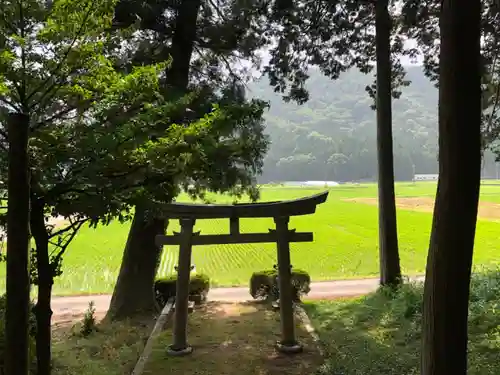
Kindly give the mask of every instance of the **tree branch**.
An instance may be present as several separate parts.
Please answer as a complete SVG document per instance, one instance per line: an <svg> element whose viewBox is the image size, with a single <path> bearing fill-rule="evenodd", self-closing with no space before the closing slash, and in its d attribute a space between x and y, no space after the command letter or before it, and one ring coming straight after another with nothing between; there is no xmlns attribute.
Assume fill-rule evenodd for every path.
<svg viewBox="0 0 500 375"><path fill-rule="evenodd" d="M43 126L48 124L55 120L60 119L65 115L76 109L77 108L72 107L68 107L63 110L62 110L47 118L38 122L31 127L32 132L37 130Z"/></svg>
<svg viewBox="0 0 500 375"><path fill-rule="evenodd" d="M72 223L70 223L70 225L56 232L50 233L48 237L49 239L53 238L57 236L60 236L65 233L71 230L75 227L81 224L83 225L83 224L90 219L87 218L83 218L85 219L80 219Z"/></svg>
<svg viewBox="0 0 500 375"><path fill-rule="evenodd" d="M2 102L6 105L11 107L15 110L19 110L22 108L16 103L14 103L10 100L6 98L4 97L6 96L0 96L0 103L2 103Z"/></svg>
<svg viewBox="0 0 500 375"><path fill-rule="evenodd" d="M77 176L71 179L71 180L60 184L49 190L45 195L47 200L51 200L58 196L65 194L74 193L92 195L92 193L82 189L79 189L73 186L77 180ZM126 177L133 174L137 172L141 169L147 167L141 164L122 173L112 174L107 175L103 174L102 176L109 179L114 179ZM88 167L86 166L79 169L78 173L80 173Z"/></svg>
<svg viewBox="0 0 500 375"><path fill-rule="evenodd" d="M219 8L218 4L214 4L216 3L212 0L209 0L209 3L212 5L216 12L218 14L222 21L227 22L227 19L224 14L223 14Z"/></svg>
<svg viewBox="0 0 500 375"><path fill-rule="evenodd" d="M60 249L61 249L53 259L52 264L58 264L60 261L65 252L66 252L67 248L76 235L80 229L84 222L79 222L74 228L73 226L73 231L63 245L57 244L56 246L60 247ZM88 219L84 220L87 221Z"/></svg>

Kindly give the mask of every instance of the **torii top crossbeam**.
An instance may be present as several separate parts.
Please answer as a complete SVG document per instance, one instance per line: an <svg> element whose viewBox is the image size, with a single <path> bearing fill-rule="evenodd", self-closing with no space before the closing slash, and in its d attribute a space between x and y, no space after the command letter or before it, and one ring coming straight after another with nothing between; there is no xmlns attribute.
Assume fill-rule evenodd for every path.
<svg viewBox="0 0 500 375"><path fill-rule="evenodd" d="M166 215L169 219L203 219L236 218L255 218L278 217L285 217L305 215L314 213L317 205L325 202L329 193L327 191L307 197L292 200L271 202L236 204L204 204L182 203L175 203L167 204L162 207L162 213Z"/></svg>

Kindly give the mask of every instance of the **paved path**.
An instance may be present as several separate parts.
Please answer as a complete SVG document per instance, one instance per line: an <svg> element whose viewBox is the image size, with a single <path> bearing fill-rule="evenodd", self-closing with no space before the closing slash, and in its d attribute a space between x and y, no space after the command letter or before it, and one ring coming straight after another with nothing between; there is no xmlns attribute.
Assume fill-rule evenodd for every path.
<svg viewBox="0 0 500 375"><path fill-rule="evenodd" d="M367 294L376 290L379 284L379 279L369 278L371 279L343 280L311 283L311 290L306 299L330 299L342 297L352 297ZM52 308L55 316L78 315L83 314L88 307L89 302L93 300L97 314L104 314L108 309L111 297L110 295L90 295L86 296L62 297L54 297L52 300ZM247 287L235 287L233 288L214 288L209 291L208 296L208 300L219 301L236 302L245 301L251 299L249 292ZM423 281L423 276L418 276L410 279L419 281Z"/></svg>

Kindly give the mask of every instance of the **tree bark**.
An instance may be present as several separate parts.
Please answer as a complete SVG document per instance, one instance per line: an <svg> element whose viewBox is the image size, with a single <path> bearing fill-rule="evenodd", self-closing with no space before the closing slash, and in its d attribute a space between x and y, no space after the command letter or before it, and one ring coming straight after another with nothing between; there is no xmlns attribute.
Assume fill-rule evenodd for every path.
<svg viewBox="0 0 500 375"><path fill-rule="evenodd" d="M376 31L376 91L377 135L378 177L379 225L380 284L385 285L398 285L401 281L401 273L398 247L397 224L394 185L394 171L392 125L392 101L391 82L392 82L390 49L391 19L388 9L388 0L377 0L375 7Z"/></svg>
<svg viewBox="0 0 500 375"><path fill-rule="evenodd" d="M136 213L133 220L123 258L119 276L115 286L107 319L119 319L128 317L130 313L134 313L150 309L142 299L151 295L150 306L156 306L152 293L154 285L154 280L162 249L155 245L154 239L157 234L163 234L168 224L168 220L160 219L146 220L143 209L136 208ZM196 24L201 3L200 0L183 1L179 7L171 48L172 63L166 73L168 86L182 95L188 87L190 63L197 31ZM155 256L155 261L143 257ZM134 269L141 270L141 272L129 272ZM130 263L137 261L141 262L141 265ZM128 289L135 285L134 289Z"/></svg>
<svg viewBox="0 0 500 375"><path fill-rule="evenodd" d="M191 0L189 1L182 1L177 14L174 32L172 39L171 51L172 63L166 72L167 81L167 85L182 93L186 91L189 82L190 64L197 32L197 23L198 15L201 5L201 0Z"/></svg>
<svg viewBox="0 0 500 375"><path fill-rule="evenodd" d="M8 181L7 245L7 265L6 288L7 293L5 331L6 336L5 357L5 373L11 375L27 375L29 371L29 318L30 292L29 261L29 243L30 239L29 228L30 195L29 174L28 140L29 132L29 117L23 114L13 114L8 119L9 160Z"/></svg>
<svg viewBox="0 0 500 375"><path fill-rule="evenodd" d="M467 373L467 328L469 291L480 184L481 160L481 85L480 46L480 0L443 0L441 4L440 28L441 38L439 96L439 177L425 281L423 314L423 341L421 374L426 375L462 375Z"/></svg>
<svg viewBox="0 0 500 375"><path fill-rule="evenodd" d="M49 238L45 224L44 208L45 204L42 199L32 194L31 202L32 206L30 222L32 234L36 245L36 251L38 295L37 302L35 307L36 323L36 342L37 364L37 375L50 375L51 371L51 319L52 315L51 304L51 296L54 276L52 268L50 264L49 249Z"/></svg>
<svg viewBox="0 0 500 375"><path fill-rule="evenodd" d="M118 320L128 318L137 315L150 313L156 310L155 298L153 289L155 276L159 265L159 261L162 248L155 245L155 236L160 233L165 233L166 229L166 224L165 220L153 218L148 219L144 210L137 207L128 237L118 278L106 318L110 320Z"/></svg>

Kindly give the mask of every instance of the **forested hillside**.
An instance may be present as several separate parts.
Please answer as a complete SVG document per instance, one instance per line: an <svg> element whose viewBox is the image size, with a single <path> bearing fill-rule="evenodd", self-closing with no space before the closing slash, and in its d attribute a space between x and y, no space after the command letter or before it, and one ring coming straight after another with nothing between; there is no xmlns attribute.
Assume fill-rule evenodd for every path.
<svg viewBox="0 0 500 375"><path fill-rule="evenodd" d="M370 107L372 101L365 89L366 85L371 83L372 77L353 70L343 74L339 80L333 81L325 78L317 71L312 70L309 82L310 101L303 105L283 102L278 94L273 93L266 80L249 85L249 95L270 101L271 107L266 116L267 133L271 136L272 144L265 161L262 182L277 181L323 180L352 181L375 180L377 175L376 164L376 134L375 113ZM407 68L407 76L412 82L410 86L404 89L400 99L394 101L393 110L393 122L395 174L397 180L410 180L414 173L437 173L437 105L438 99L437 90L423 74L419 66ZM495 177L496 173L492 155L488 153L485 158L484 176Z"/></svg>

